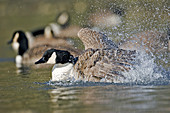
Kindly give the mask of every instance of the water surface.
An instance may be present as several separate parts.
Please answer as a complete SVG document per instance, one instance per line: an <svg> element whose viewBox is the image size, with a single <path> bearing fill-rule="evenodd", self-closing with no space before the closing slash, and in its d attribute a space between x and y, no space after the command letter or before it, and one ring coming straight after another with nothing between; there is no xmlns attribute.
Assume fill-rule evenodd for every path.
<svg viewBox="0 0 170 113"><path fill-rule="evenodd" d="M60 113L71 112L92 113L96 112L101 113L135 113L143 112L148 113L166 113L170 112L170 106L169 108L170 100L170 82L165 80L166 84L161 84L153 83L148 85L144 84L137 85L133 84L122 84L88 83L84 83L80 82L68 85L69 84L65 85L61 83L50 85L50 69L45 68L43 69L34 69L28 70L24 73L18 74L14 62L0 62L0 73L1 71L0 80L0 112L7 113L13 113L15 112L20 113L24 112L25 113L37 113L35 112L44 113L50 112L53 113Z"/></svg>

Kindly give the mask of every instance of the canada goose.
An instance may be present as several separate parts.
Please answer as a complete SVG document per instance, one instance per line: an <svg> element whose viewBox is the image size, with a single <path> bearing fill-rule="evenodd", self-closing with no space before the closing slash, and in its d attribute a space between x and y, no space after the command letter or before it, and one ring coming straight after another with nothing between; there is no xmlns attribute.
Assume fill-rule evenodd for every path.
<svg viewBox="0 0 170 113"><path fill-rule="evenodd" d="M144 51L148 53L152 52L153 53L157 53L163 51L169 51L168 42L169 44L168 34L159 32L154 30L155 31L147 31L136 34L129 38L118 47L122 49L135 50L140 50Z"/></svg>
<svg viewBox="0 0 170 113"><path fill-rule="evenodd" d="M32 43L30 48L29 43L30 43L27 37L23 31L17 31L15 32L14 32L13 36L9 42L8 43L12 45L13 49L16 51L17 55L15 59L16 63L17 64L19 65L23 63L30 63L30 64L36 61L38 58L37 59L38 54L42 53L47 49L52 48L65 49L69 49L69 47L72 52L73 50L73 54L77 54L75 53L79 51L73 48L75 47L66 39L60 38L55 38L49 39L41 37L42 38L35 38L33 43Z"/></svg>
<svg viewBox="0 0 170 113"><path fill-rule="evenodd" d="M27 38L28 36L31 37L38 37L44 35L46 39L47 38L59 37L62 38L60 37L65 38L69 38L67 37L73 38L77 37L77 34L78 32L81 28L78 26L74 25L70 25L70 16L68 12L64 11L60 13L59 13L56 18L56 21L48 24L46 27L34 30L30 32L26 32Z"/></svg>
<svg viewBox="0 0 170 113"><path fill-rule="evenodd" d="M40 35L47 35L44 37L49 38L54 37L52 36L58 37L58 34L60 34L60 31L68 27L69 25L70 27L70 16L68 12L66 11L62 11L64 12L60 12L56 17L55 22L49 23L50 24L45 27L31 31L32 32L27 32L34 37L36 37ZM50 35L52 34L53 36Z"/></svg>
<svg viewBox="0 0 170 113"><path fill-rule="evenodd" d="M87 28L82 28L78 33L79 38L80 38L85 46L86 50L81 54L77 57L75 57L69 52L65 50L61 50L51 49L46 51L43 55L41 59L34 63L37 64L43 63L52 64L56 64L53 66L52 73L52 81L57 81L78 80L88 81L99 82L120 82L119 80L120 78L124 78L123 72L127 72L133 64L135 58L136 52L135 50L133 51L118 49L112 41L109 41L105 35Z"/></svg>
<svg viewBox="0 0 170 113"><path fill-rule="evenodd" d="M26 36L28 37L35 38L43 36L46 38L53 38L54 36L53 30L52 29L50 25L48 26L47 26L44 28L43 28L29 32L29 31L26 32ZM60 32L60 26L56 25L56 27L58 29L54 29L56 30L58 31L56 32ZM51 25L55 26L55 25L51 24Z"/></svg>

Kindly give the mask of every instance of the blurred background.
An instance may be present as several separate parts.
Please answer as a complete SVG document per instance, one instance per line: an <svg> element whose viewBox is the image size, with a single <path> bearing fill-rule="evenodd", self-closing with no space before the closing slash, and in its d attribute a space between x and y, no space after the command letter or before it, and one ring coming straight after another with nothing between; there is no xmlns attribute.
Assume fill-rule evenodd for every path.
<svg viewBox="0 0 170 113"><path fill-rule="evenodd" d="M90 15L96 15L96 12L105 12L110 9L115 14L119 16L121 20L119 23L111 27L103 28L102 31L103 32L117 42L126 38L130 36L135 33L148 30L155 30L166 33L169 20L168 0L118 0L61 0L35 0L17 0L13 1L9 0L1 0L0 3L0 49L1 55L0 53L0 58L10 58L15 56L15 53L11 49L9 45L7 45L7 41L12 37L13 32L17 30L30 31L43 27L47 25L51 22L54 22L57 15L58 14L63 11L68 11L71 19L70 24L73 25L77 25L81 27L91 27L95 25L91 24Z"/></svg>

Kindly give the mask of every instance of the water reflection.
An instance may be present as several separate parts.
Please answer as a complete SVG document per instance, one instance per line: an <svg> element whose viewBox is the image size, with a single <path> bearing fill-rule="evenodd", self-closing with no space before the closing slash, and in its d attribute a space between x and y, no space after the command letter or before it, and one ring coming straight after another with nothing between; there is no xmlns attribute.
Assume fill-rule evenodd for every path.
<svg viewBox="0 0 170 113"><path fill-rule="evenodd" d="M63 87L59 88L53 89L49 91L50 97L51 98L50 101L52 102L52 106L50 107L60 109L65 108L69 108L74 107L74 105L78 104L77 92L78 91L73 88L63 88L65 87L61 88Z"/></svg>
<svg viewBox="0 0 170 113"><path fill-rule="evenodd" d="M135 86L133 87L109 85L110 86L97 87L99 86L87 87L65 87L53 89L49 91L50 99L51 103L52 101L52 106L51 106L54 110L54 112L76 111L80 111L83 113L87 111L90 113L94 111L102 112L124 112L129 113L133 111L139 112L144 111L149 113L150 111L154 112L159 111L161 112L162 110L166 111L170 111L168 105L166 104L165 103L169 103L170 98L167 93L166 95L165 93L166 91L160 86L148 86L150 87L142 86L144 87L139 86ZM161 102L163 99L164 101L165 106L164 104L163 106ZM158 93L161 92L162 94ZM166 97L167 100L165 100Z"/></svg>
<svg viewBox="0 0 170 113"><path fill-rule="evenodd" d="M28 66L22 65L18 67L16 65L17 69L16 72L19 74L24 75L28 75L30 72L31 68Z"/></svg>

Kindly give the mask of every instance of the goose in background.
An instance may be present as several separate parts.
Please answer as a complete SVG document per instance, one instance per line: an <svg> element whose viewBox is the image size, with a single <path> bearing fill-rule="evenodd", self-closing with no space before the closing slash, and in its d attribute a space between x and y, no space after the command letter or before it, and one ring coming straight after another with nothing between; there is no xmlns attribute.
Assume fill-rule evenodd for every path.
<svg viewBox="0 0 170 113"><path fill-rule="evenodd" d="M8 44L11 44L13 49L14 49L17 54L15 60L17 68L18 67L22 67L20 66L24 63L32 64L38 59L39 59L43 52L47 49L52 48L65 49L69 49L73 51L73 54L78 54L79 50L75 49L75 48L71 42L65 38L50 38L50 39L42 37L36 38L33 39L35 40L31 42L30 43L28 38L23 31L18 31L14 32L12 37ZM39 53L41 55L38 57Z"/></svg>
<svg viewBox="0 0 170 113"><path fill-rule="evenodd" d="M59 13L56 18L56 23L50 23L49 26L50 26L55 37L60 37L65 38L69 37L73 38L77 37L77 35L78 31L82 28L76 25L71 25L70 20L71 22L71 18L70 15L67 11L63 11Z"/></svg>
<svg viewBox="0 0 170 113"><path fill-rule="evenodd" d="M30 32L26 32L27 37L34 37L45 36L45 38L51 38L58 37L69 38L67 37L73 38L77 37L77 34L78 32L81 28L78 26L74 25L70 25L70 16L68 12L67 11L63 11L61 12L60 12L57 16L55 20L55 22L49 23L46 27L34 30Z"/></svg>
<svg viewBox="0 0 170 113"><path fill-rule="evenodd" d="M78 80L86 81L101 82L120 82L124 77L123 71L124 72L128 72L131 68L131 67L134 63L136 53L135 49L134 51L128 50L119 49L112 41L107 38L107 36L101 33L95 31L88 28L83 28L78 32L78 36L83 43L85 47L86 50L77 57L73 56L71 53L66 50L62 50L50 49L45 52L40 60L34 63L36 64L45 63L50 64L54 64L52 71L52 77L51 81L59 81Z"/></svg>
<svg viewBox="0 0 170 113"><path fill-rule="evenodd" d="M62 12L60 12L56 17L55 22L50 23L50 24L45 27L38 29L36 29L30 32L25 32L28 33L30 36L35 37L36 37L40 35L46 35L46 38L51 38L50 36L52 32L53 36L57 36L60 32L61 30L67 28L70 24L70 16L68 12L64 11ZM48 34L48 33L50 33L49 37Z"/></svg>

